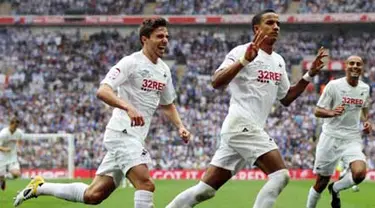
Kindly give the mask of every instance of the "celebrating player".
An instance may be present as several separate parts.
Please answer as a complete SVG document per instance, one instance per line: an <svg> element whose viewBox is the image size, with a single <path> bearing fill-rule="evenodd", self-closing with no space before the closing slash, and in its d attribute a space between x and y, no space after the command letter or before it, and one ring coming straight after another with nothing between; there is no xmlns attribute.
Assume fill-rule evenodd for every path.
<svg viewBox="0 0 375 208"><path fill-rule="evenodd" d="M372 125L369 120L369 116L368 109L370 101L369 86L359 79L363 71L363 60L358 56L350 56L346 61L346 77L330 81L326 86L317 104L315 115L324 119L323 129L317 147L314 167L314 171L317 175L316 184L310 188L307 203L307 208L315 208L321 194L327 186L338 162L341 158L345 164L349 164L350 170L343 178L329 185L328 188L332 196L331 207L336 208L341 207L339 192L363 181L366 175L366 163L365 156L362 151L362 146L361 133L359 125L361 117L363 121L363 133L368 134L372 129Z"/></svg>
<svg viewBox="0 0 375 208"><path fill-rule="evenodd" d="M113 192L125 175L135 187L134 208L153 208L153 194L155 187L149 173L148 165L151 161L149 153L144 147L144 140L148 132L152 116L159 105L165 114L178 129L180 137L187 143L190 137L190 133L184 126L173 102L176 96L172 82L170 69L161 59L166 49L168 42L167 20L160 18L156 19L146 19L141 26L139 35L142 46L142 50L125 57L112 67L102 82L97 92L97 97L115 108L104 135L104 143L107 153L99 167L93 181L89 186L83 183L60 184L54 183L46 183L41 177L37 177L16 197L14 205L20 205L24 200L43 195L51 195L66 200L88 204L99 204ZM114 92L117 88L118 97Z"/></svg>
<svg viewBox="0 0 375 208"><path fill-rule="evenodd" d="M4 128L0 132L0 188L4 191L6 187L6 183L5 179L7 174L7 169L9 173L9 177L14 178L18 178L21 174L20 170L20 166L17 159L17 144L18 140L22 138L23 134L18 128L20 121L15 117L11 119L9 127Z"/></svg>
<svg viewBox="0 0 375 208"><path fill-rule="evenodd" d="M248 162L255 165L268 175L269 180L258 193L254 206L256 208L268 208L272 207L277 197L289 181L289 174L275 141L264 131L264 126L273 104L277 98L283 105L288 106L301 94L312 79L319 72L323 66L322 58L326 56L324 49L320 49L316 58L313 63L311 68L296 85L291 88L285 68L285 61L280 55L273 51L273 46L277 39L280 31L279 15L272 10L265 10L254 16L252 20L252 27L255 34L253 42L235 47L226 57L214 74L212 84L217 89L228 85L232 95L228 114L222 126L220 147L216 152L202 180L196 185L179 194L166 208L189 208L213 197L218 189L223 185Z"/></svg>

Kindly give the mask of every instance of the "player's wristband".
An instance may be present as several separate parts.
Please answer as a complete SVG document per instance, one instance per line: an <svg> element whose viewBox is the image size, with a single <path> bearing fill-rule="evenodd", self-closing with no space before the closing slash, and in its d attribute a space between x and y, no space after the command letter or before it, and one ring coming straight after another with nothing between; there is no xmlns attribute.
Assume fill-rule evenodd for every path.
<svg viewBox="0 0 375 208"><path fill-rule="evenodd" d="M241 64L241 65L245 66L249 64L250 62L247 60L246 60L245 56L242 56L239 60L239 61Z"/></svg>
<svg viewBox="0 0 375 208"><path fill-rule="evenodd" d="M308 72L306 72L303 76L302 78L306 81L309 82L313 81L313 77L310 76Z"/></svg>

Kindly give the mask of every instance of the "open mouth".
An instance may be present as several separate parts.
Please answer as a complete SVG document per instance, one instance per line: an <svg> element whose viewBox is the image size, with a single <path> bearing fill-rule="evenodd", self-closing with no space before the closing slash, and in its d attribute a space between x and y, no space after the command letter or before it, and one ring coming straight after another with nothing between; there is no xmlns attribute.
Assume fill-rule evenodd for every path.
<svg viewBox="0 0 375 208"><path fill-rule="evenodd" d="M350 76L355 77L359 77L360 76L360 72L359 72L355 70L351 70L350 72Z"/></svg>

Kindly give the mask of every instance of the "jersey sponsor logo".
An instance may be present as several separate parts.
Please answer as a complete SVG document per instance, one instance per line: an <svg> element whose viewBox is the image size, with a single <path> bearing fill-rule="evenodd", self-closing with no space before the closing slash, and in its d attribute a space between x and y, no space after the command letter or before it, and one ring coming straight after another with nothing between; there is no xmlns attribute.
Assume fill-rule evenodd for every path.
<svg viewBox="0 0 375 208"><path fill-rule="evenodd" d="M350 104L362 106L364 102L362 99L353 98L344 96L343 98L342 96L342 102L343 104L347 104L351 105Z"/></svg>
<svg viewBox="0 0 375 208"><path fill-rule="evenodd" d="M280 83L282 74L277 72L273 72L264 70L258 70L258 74L257 81L260 82L265 83L269 83L270 81L274 81L277 86Z"/></svg>
<svg viewBox="0 0 375 208"><path fill-rule="evenodd" d="M162 91L164 88L166 84L153 80L145 79L143 79L142 85L141 89L145 91Z"/></svg>

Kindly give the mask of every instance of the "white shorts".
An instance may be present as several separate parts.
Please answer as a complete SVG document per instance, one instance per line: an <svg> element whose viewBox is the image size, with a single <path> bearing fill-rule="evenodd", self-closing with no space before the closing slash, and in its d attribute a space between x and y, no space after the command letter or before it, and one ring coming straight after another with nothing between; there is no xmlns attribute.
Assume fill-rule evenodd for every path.
<svg viewBox="0 0 375 208"><path fill-rule="evenodd" d="M12 170L20 170L20 164L17 162L13 162L5 165L0 166L0 176L3 176L8 172Z"/></svg>
<svg viewBox="0 0 375 208"><path fill-rule="evenodd" d="M147 165L151 164L151 160L149 152L144 148L140 140L133 136L123 132L106 129L104 136L104 146L107 152L100 165L97 170L96 175L107 175L112 177L116 186L120 185L121 181L127 173L129 169L133 167L141 164L145 164Z"/></svg>
<svg viewBox="0 0 375 208"><path fill-rule="evenodd" d="M339 160L342 159L343 163L347 165L354 161L360 160L366 162L366 158L362 151L363 147L360 138L349 140L332 137L322 133L320 136L316 151L316 155L314 167L314 173L324 176L331 176L334 172L337 166Z"/></svg>
<svg viewBox="0 0 375 208"><path fill-rule="evenodd" d="M254 164L258 157L266 153L278 148L278 147L274 140L262 129L258 127L252 126L254 127L248 127L245 132L227 133L221 135L221 142L219 148L215 153L210 164L219 167L232 171L233 176L241 169L242 169L247 162Z"/></svg>

